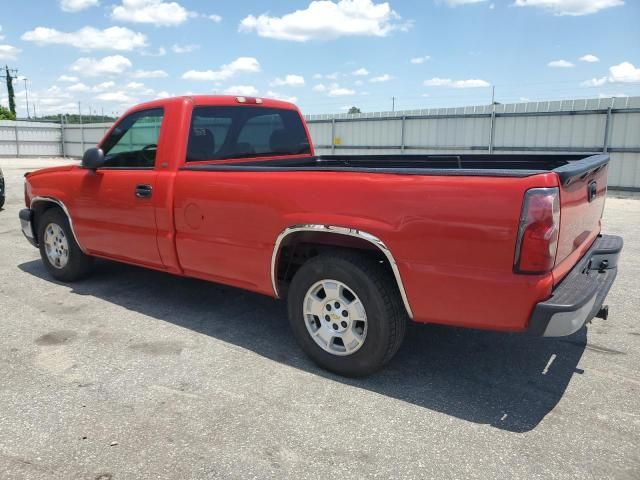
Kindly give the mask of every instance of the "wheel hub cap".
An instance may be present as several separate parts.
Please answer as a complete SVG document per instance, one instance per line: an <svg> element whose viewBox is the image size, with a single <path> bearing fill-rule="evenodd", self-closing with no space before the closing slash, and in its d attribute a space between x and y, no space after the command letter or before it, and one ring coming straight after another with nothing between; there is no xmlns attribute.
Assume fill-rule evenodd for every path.
<svg viewBox="0 0 640 480"><path fill-rule="evenodd" d="M52 266L58 269L62 269L67 265L69 257L69 248L67 238L63 229L57 224L51 223L46 226L44 233L44 246L46 255L48 260Z"/></svg>
<svg viewBox="0 0 640 480"><path fill-rule="evenodd" d="M313 340L324 350L335 355L349 355L354 353L363 345L367 331L367 319L364 306L354 291L345 284L336 280L326 279L318 282L311 286L304 298L304 314L306 327Z"/></svg>

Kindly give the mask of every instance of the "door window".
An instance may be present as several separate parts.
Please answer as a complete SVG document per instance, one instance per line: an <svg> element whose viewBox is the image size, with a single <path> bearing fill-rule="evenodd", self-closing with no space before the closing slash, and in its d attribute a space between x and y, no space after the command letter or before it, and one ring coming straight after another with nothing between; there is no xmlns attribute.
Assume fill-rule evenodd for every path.
<svg viewBox="0 0 640 480"><path fill-rule="evenodd" d="M119 122L102 144L102 148L105 154L105 168L154 168L158 142L163 116L163 110L159 108L131 113Z"/></svg>

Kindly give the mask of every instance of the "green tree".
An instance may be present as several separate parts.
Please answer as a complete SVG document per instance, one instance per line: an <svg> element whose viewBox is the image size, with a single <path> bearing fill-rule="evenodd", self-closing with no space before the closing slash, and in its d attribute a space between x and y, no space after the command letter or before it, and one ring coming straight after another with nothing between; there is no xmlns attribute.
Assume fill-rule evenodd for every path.
<svg viewBox="0 0 640 480"><path fill-rule="evenodd" d="M15 97L13 86L13 78L11 74L7 65L5 65L6 80L8 97L9 105L9 109L15 119L16 114Z"/></svg>
<svg viewBox="0 0 640 480"><path fill-rule="evenodd" d="M348 110L348 114L358 114L362 113L360 109L361 108L355 107L357 106L353 106Z"/></svg>
<svg viewBox="0 0 640 480"><path fill-rule="evenodd" d="M8 109L6 107L0 106L0 120L15 120L15 115Z"/></svg>

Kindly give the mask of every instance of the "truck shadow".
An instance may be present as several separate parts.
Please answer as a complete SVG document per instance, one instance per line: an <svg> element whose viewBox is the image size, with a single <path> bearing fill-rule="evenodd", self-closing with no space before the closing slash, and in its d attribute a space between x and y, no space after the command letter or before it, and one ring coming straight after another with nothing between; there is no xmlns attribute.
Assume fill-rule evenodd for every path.
<svg viewBox="0 0 640 480"><path fill-rule="evenodd" d="M350 379L331 374L317 367L299 350L288 327L285 303L233 288L110 262L98 261L92 276L81 282L72 284L73 293L99 298L162 321L169 322L242 347L268 358L324 377L333 381L361 388L475 423L486 424L511 432L525 432L535 428L558 403L574 373L583 373L576 367L586 346L586 328L571 336L560 339L535 338L520 334L499 333L428 325L412 325L402 348L385 370L368 378ZM38 259L18 265L24 272L54 283Z"/></svg>

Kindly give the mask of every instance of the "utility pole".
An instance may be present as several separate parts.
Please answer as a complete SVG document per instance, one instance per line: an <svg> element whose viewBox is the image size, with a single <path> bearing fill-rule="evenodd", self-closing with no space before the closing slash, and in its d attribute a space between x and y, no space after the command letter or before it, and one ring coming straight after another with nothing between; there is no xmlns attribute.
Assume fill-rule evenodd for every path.
<svg viewBox="0 0 640 480"><path fill-rule="evenodd" d="M496 107L495 98L495 86L492 86L492 93L491 110L490 125L489 140L488 153L493 154L494 145L495 137Z"/></svg>
<svg viewBox="0 0 640 480"><path fill-rule="evenodd" d="M27 83L28 79L25 77L23 77L25 88L25 97L27 114L27 118L30 119L29 105L28 96L28 92Z"/></svg>
<svg viewBox="0 0 640 480"><path fill-rule="evenodd" d="M81 107L81 103L82 102L78 101L78 109L79 119L79 123L82 124L82 118Z"/></svg>
<svg viewBox="0 0 640 480"><path fill-rule="evenodd" d="M395 96L392 96L392 112L395 112Z"/></svg>
<svg viewBox="0 0 640 480"><path fill-rule="evenodd" d="M0 74L0 78L4 78L6 82L8 98L9 108L10 112L16 117L15 97L13 87L13 80L17 78L18 69L11 69L5 64L4 73Z"/></svg>

